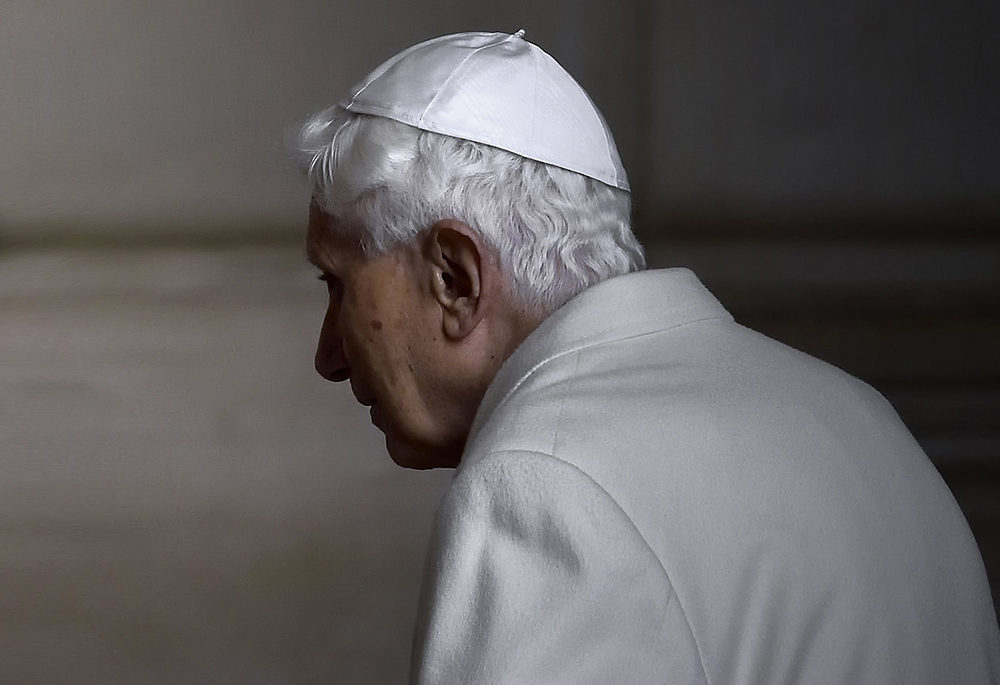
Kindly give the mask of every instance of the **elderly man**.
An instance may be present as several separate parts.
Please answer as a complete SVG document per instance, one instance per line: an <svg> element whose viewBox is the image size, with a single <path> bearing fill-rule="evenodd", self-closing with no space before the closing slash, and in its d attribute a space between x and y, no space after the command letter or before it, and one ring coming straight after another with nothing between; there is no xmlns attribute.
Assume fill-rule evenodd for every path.
<svg viewBox="0 0 1000 685"><path fill-rule="evenodd" d="M943 481L886 401L864 382L739 325L688 270L644 271L643 251L631 233L628 183L607 125L585 93L560 66L519 34L464 33L428 41L396 55L363 80L344 101L305 124L299 145L314 189L307 248L330 292L316 358L317 371L332 381L347 381L382 433L393 461L410 468L455 467L457 475L438 513L426 570L413 656L412 682L421 684L736 683L996 683L1000 677L1000 639L983 565L970 530Z"/></svg>

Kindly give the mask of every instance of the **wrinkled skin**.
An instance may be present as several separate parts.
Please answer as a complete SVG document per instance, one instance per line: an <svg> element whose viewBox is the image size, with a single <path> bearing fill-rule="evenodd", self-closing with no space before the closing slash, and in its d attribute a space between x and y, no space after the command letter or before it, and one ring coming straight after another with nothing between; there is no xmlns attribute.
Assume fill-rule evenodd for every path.
<svg viewBox="0 0 1000 685"><path fill-rule="evenodd" d="M384 433L388 452L397 465L420 469L458 466L475 413L486 390L503 361L542 319L513 304L504 286L503 275L493 254L469 226L452 220L439 221L414 242L384 255L366 258L357 242L338 233L334 219L312 204L307 241L309 258L320 270L330 295L315 358L316 369L324 378L336 382L349 381L356 400L370 407L373 423Z"/></svg>

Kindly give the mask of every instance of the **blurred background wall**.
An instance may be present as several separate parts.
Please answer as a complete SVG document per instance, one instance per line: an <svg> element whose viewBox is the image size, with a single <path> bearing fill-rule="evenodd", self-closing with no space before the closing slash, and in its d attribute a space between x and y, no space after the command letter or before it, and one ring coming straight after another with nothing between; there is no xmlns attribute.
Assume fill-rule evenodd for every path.
<svg viewBox="0 0 1000 685"><path fill-rule="evenodd" d="M482 3L445 0L363 2L306 0L267 3L233 0L132 3L121 0L5 0L0 6L0 218L6 235L165 232L217 230L295 231L302 217L301 189L281 152L281 132L307 113L336 101L362 74L399 49L430 36L476 27L510 32L520 27L575 74L607 114L637 189L641 213L652 216L868 211L994 218L998 213L1000 134L995 119L1000 108L998 14L997 4L984 1L894 0L846 3L776 0L737 3L639 0Z"/></svg>
<svg viewBox="0 0 1000 685"><path fill-rule="evenodd" d="M308 191L285 157L285 137L306 114L333 103L364 73L413 42L454 31L522 29L577 77L607 115L633 182L637 228L653 266L692 266L740 321L843 367L873 384L893 402L950 484L975 531L997 589L1000 578L1000 84L1000 5L982 0L883 0L878 2L673 0L461 2L249 1L0 0L0 600L0 682L92 683L281 682L383 683L404 680L422 558L433 511L451 476L398 471L347 389L326 384L311 371L311 352L326 296L301 255Z"/></svg>

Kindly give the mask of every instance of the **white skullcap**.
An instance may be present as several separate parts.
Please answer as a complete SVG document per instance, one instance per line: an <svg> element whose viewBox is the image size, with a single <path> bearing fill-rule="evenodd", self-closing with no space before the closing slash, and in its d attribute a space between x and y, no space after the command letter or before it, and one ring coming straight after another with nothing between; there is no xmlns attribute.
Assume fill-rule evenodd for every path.
<svg viewBox="0 0 1000 685"><path fill-rule="evenodd" d="M515 34L473 32L444 36L412 46L385 62L351 90L352 95L338 104L349 111L389 118L424 130L494 146L525 157L582 174L628 192L629 183L607 123L581 86L549 55L523 38L523 29Z"/></svg>

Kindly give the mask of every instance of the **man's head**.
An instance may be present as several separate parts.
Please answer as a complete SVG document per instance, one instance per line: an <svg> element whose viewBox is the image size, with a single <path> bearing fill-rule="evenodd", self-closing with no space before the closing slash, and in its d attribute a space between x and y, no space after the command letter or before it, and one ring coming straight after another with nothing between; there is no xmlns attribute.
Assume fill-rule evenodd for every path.
<svg viewBox="0 0 1000 685"><path fill-rule="evenodd" d="M359 401L372 405L373 420L385 434L388 451L398 464L418 468L457 465L482 396L502 363L547 315L590 285L644 267L643 254L629 227L630 198L616 151L561 153L574 134L560 129L558 145L535 144L529 149L506 129L526 116L533 131L581 126L580 141L593 145L595 120L604 125L592 104L582 125L578 110L567 114L560 128L558 101L545 112L514 112L473 124L455 113L470 108L461 98L486 105L459 71L468 65L469 55L446 54L444 72L438 50L452 50L451 37L470 55L483 55L483 48L503 47L480 68L511 72L506 87L525 80L524 69L538 70L536 55L525 61L525 41L501 34L462 34L414 47L377 69L352 98L315 116L303 127L298 146L313 188L308 240L310 257L328 282L330 301L316 357L317 371L330 380L349 380ZM498 82L489 95L522 110L540 98L507 97ZM348 110L366 88L372 92L364 113ZM419 104L421 118L410 117L414 89L429 101ZM445 99L448 117L433 117L432 105ZM435 122L436 132L398 121ZM406 78L393 85L379 82L401 72ZM382 110L403 114L396 118L369 113ZM532 75L531 83L545 82L546 73ZM462 136L446 129L463 125Z"/></svg>

